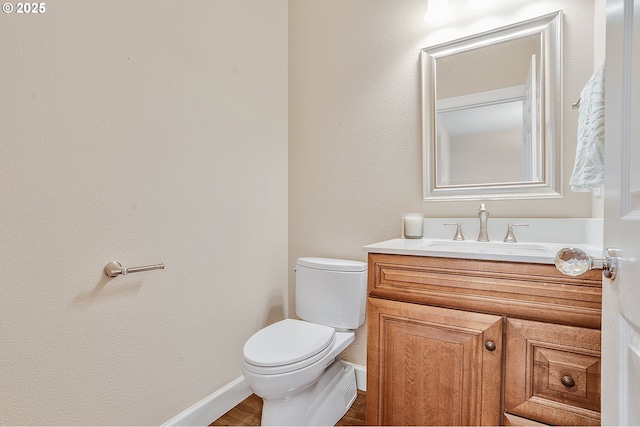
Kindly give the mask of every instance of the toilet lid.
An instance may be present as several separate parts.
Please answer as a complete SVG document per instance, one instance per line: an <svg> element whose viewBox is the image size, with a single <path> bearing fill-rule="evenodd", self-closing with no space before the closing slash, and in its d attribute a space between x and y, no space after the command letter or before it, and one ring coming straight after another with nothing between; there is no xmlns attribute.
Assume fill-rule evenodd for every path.
<svg viewBox="0 0 640 427"><path fill-rule="evenodd" d="M365 262L356 261L340 259L311 257L297 258L297 265L316 269L333 271L360 272L367 271L367 263Z"/></svg>
<svg viewBox="0 0 640 427"><path fill-rule="evenodd" d="M243 354L245 361L255 366L266 367L272 367L288 365L307 359L321 352L332 344L335 332L333 328L326 326L293 319L286 319L269 326L255 333L244 345Z"/></svg>

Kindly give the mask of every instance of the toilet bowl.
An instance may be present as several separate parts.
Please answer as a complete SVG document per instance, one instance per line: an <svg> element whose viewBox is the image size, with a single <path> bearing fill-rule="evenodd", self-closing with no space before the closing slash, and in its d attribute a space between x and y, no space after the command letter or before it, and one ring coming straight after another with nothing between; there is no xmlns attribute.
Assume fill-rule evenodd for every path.
<svg viewBox="0 0 640 427"><path fill-rule="evenodd" d="M355 334L351 332L339 332L332 330L329 344L318 347L316 353L293 363L267 366L253 364L245 359L241 362L245 380L251 390L263 399L262 425L334 425L344 415L355 399L356 393L355 373L353 367L336 360L336 356L354 340ZM288 329L292 326L297 326L300 332L307 326L321 326L297 320L286 319L268 327L269 332L277 333L282 329ZM323 406L317 396L330 398ZM315 328L311 328L307 337L311 337ZM276 338L273 348L279 344ZM251 338L262 333L265 328Z"/></svg>
<svg viewBox="0 0 640 427"><path fill-rule="evenodd" d="M257 332L245 343L241 366L246 383L255 394L263 399L262 425L334 425L347 412L357 394L354 367L335 359L355 338L354 329L364 323L364 313L366 289L366 263L361 262L319 258L300 258L296 266L297 315L305 320L286 319L273 324Z"/></svg>

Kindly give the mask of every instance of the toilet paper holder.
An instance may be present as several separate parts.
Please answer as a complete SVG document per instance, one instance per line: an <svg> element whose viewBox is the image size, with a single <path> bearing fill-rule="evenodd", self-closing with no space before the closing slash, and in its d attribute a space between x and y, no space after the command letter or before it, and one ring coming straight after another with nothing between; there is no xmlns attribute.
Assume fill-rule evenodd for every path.
<svg viewBox="0 0 640 427"><path fill-rule="evenodd" d="M163 263L160 264L144 266L127 268L123 267L121 263L117 261L112 261L104 267L104 274L110 277L115 277L119 275L125 275L131 273L162 269L166 268Z"/></svg>

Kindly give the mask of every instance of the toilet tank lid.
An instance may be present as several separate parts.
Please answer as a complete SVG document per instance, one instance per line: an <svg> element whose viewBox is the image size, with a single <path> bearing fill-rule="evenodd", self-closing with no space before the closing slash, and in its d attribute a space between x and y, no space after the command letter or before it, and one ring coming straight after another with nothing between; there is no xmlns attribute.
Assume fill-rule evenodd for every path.
<svg viewBox="0 0 640 427"><path fill-rule="evenodd" d="M360 272L367 271L367 263L358 261L331 258L309 257L302 258L298 258L297 265L316 269L335 271L341 271Z"/></svg>

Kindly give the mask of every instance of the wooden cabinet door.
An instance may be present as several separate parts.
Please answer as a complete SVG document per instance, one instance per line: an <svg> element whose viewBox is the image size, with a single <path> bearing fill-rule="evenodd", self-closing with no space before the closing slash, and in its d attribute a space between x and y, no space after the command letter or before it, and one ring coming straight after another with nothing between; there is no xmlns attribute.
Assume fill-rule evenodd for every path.
<svg viewBox="0 0 640 427"><path fill-rule="evenodd" d="M367 416L367 425L499 425L501 421L501 394L502 316L497 316L373 298L368 298L368 307Z"/></svg>
<svg viewBox="0 0 640 427"><path fill-rule="evenodd" d="M601 334L600 330L535 322L525 320L508 318L506 322L506 335L505 412L553 425L600 425L600 385L601 367L600 356Z"/></svg>

